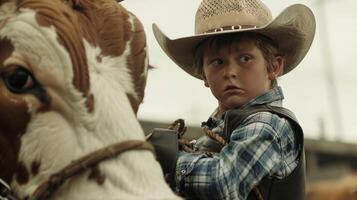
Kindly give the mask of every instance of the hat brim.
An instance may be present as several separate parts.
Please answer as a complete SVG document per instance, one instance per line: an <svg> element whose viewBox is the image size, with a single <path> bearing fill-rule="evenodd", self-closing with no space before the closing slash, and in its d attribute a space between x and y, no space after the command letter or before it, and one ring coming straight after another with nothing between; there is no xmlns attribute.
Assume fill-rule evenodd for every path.
<svg viewBox="0 0 357 200"><path fill-rule="evenodd" d="M152 25L154 36L165 53L180 67L188 73L197 78L202 79L202 76L198 73L198 69L194 65L194 51L197 45L204 40L211 37L224 34L230 34L242 32L253 32L262 34L270 38L277 43L279 47L279 51L283 53L285 60L285 65L282 75L288 73L298 65L307 53L312 43L315 33L316 25L315 18L311 10L307 6L300 4L297 4L290 6L281 12L276 18L266 25L262 27L242 29L228 30L195 35L171 40L160 30L156 24Z"/></svg>

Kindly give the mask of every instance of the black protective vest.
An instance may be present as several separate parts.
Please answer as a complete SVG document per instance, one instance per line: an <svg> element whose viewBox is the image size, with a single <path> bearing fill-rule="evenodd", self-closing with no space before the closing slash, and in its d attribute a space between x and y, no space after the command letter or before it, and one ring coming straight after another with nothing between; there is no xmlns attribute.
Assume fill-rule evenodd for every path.
<svg viewBox="0 0 357 200"><path fill-rule="evenodd" d="M225 115L224 137L228 142L232 132L249 116L258 112L270 112L288 120L293 130L298 143L300 146L300 151L298 157L299 162L297 166L290 175L282 179L278 179L270 176L264 177L257 187L252 190L248 196L248 200L303 200L305 191L305 161L303 139L303 132L293 113L285 108L266 105L259 105L243 109L235 109L227 111ZM214 140L207 137L206 138L200 145L198 150L202 151L219 152L223 146Z"/></svg>

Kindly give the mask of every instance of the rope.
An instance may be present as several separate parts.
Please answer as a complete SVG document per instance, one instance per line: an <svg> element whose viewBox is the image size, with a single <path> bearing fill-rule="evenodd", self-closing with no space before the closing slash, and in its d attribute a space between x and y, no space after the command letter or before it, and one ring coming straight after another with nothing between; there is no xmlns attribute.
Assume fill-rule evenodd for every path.
<svg viewBox="0 0 357 200"><path fill-rule="evenodd" d="M48 180L44 182L38 187L30 198L30 200L44 200L49 199L54 192L68 179L80 173L105 160L115 157L124 152L132 150L148 150L154 152L153 146L149 143L144 141L138 140L129 140L123 142L117 143L101 149L95 151L77 160L72 161L71 163L58 172L50 176Z"/></svg>
<svg viewBox="0 0 357 200"><path fill-rule="evenodd" d="M169 125L168 129L172 130L176 130L178 132L179 140L178 139L180 147L179 145L180 150L183 150L187 152L194 152L194 145L195 141L196 140L190 141L187 139L183 138L183 136L185 133L187 129L187 128L183 119L178 119ZM227 141L221 136L217 133L214 132L210 130L206 127L202 127L204 128L202 129L205 134L212 139L217 141L224 146L227 144Z"/></svg>
<svg viewBox="0 0 357 200"><path fill-rule="evenodd" d="M221 136L217 133L214 132L210 130L206 127L203 127L203 130L206 135L212 139L217 141L224 146L227 144L227 141Z"/></svg>
<svg viewBox="0 0 357 200"><path fill-rule="evenodd" d="M186 152L191 152L189 153L195 152L194 147L194 142L191 141L183 137L187 130L187 128L183 119L178 119L169 125L168 129L172 130L176 130L178 134L179 151L180 150L182 150Z"/></svg>
<svg viewBox="0 0 357 200"><path fill-rule="evenodd" d="M185 123L183 119L178 119L176 120L172 123L169 125L168 129L173 130L177 130L179 137L179 138L183 136L185 133L187 129L187 126L186 128Z"/></svg>

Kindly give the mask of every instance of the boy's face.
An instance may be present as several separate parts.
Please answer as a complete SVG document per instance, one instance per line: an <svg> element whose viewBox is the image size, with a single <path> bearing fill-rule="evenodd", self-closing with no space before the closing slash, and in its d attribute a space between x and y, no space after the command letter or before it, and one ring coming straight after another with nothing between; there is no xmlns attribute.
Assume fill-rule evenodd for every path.
<svg viewBox="0 0 357 200"><path fill-rule="evenodd" d="M238 42L234 42L230 45L221 47L220 50L212 51L206 46L204 49L203 59L204 81L205 86L209 87L214 96L216 97L219 102L219 109L221 113L225 112L226 110L239 107L246 103L255 97L269 90L271 86L271 80L274 76L275 71L268 73L267 67L267 63L261 51L251 39L242 39ZM277 59L280 64L282 64L282 60Z"/></svg>

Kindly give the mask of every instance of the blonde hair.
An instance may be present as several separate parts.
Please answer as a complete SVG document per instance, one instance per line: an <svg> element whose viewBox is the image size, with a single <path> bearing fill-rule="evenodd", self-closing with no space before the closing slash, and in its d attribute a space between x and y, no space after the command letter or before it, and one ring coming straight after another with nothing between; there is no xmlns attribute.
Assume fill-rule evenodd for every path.
<svg viewBox="0 0 357 200"><path fill-rule="evenodd" d="M256 46L260 49L267 64L267 68L268 72L270 72L275 69L274 63L279 52L279 48L277 44L271 39L261 34L256 33L252 32L244 32L240 33L220 35L206 39L196 46L194 53L194 67L197 68L199 74L204 78L205 76L203 68L203 58L205 51L208 47L212 51L216 52L220 51L224 47L230 46L234 43L241 41L243 39L247 39L253 41ZM278 79L274 78L271 83L271 88L277 85L277 80ZM279 55L282 56L284 55Z"/></svg>

